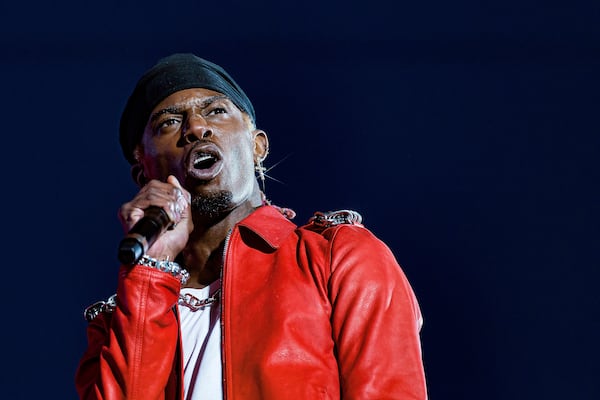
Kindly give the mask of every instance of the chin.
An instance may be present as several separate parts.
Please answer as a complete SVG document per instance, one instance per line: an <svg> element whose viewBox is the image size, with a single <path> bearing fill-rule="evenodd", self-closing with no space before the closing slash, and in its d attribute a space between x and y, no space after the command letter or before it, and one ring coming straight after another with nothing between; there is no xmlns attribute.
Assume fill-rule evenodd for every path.
<svg viewBox="0 0 600 400"><path fill-rule="evenodd" d="M232 204L233 194L229 191L222 190L217 192L201 195L196 194L192 196L191 206L194 213L200 214L209 218L215 218L232 209Z"/></svg>

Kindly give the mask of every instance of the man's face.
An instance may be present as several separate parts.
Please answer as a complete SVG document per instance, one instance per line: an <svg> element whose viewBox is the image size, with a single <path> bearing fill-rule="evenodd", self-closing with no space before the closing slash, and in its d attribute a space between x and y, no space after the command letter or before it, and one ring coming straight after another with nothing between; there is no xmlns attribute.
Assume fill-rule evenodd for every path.
<svg viewBox="0 0 600 400"><path fill-rule="evenodd" d="M175 175L185 188L192 194L192 198L210 198L226 196L232 208L247 200L258 187L253 173L255 160L265 156L268 144L265 132L253 128L247 115L241 112L226 96L208 89L195 88L179 91L162 100L152 111L139 147L140 163L147 179L158 179L164 181L170 174Z"/></svg>

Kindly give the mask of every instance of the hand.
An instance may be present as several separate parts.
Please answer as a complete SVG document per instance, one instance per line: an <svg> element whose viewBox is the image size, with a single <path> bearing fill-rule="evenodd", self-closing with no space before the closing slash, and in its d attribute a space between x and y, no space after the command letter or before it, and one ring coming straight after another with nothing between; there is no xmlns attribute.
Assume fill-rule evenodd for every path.
<svg viewBox="0 0 600 400"><path fill-rule="evenodd" d="M163 208L173 223L172 228L162 233L148 250L147 254L153 258L162 259L168 256L171 261L182 251L186 244L190 233L194 229L189 205L191 201L191 195L183 188L175 177L170 175L165 182L152 180L145 185L131 201L122 205L119 210L119 218L126 234L144 215L144 210L150 206L157 206Z"/></svg>

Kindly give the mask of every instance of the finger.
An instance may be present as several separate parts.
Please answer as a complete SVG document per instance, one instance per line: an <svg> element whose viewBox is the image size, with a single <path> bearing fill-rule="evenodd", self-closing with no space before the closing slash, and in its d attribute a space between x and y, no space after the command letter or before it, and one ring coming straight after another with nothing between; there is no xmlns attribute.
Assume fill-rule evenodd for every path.
<svg viewBox="0 0 600 400"><path fill-rule="evenodd" d="M167 182L171 184L175 187L176 195L177 199L176 200L176 209L180 215L185 211L191 202L191 196L189 192L183 188L175 176L171 175L167 178Z"/></svg>
<svg viewBox="0 0 600 400"><path fill-rule="evenodd" d="M189 204L191 201L191 194L186 190L183 187L180 183L175 176L171 175L167 178L167 182L171 184L177 188L178 190L178 194L183 196L185 201L186 200Z"/></svg>
<svg viewBox="0 0 600 400"><path fill-rule="evenodd" d="M172 222L176 223L181 219L181 214L187 205L182 189L171 183L163 182L156 180L152 180L146 184L130 202L124 204L120 209L119 216L125 228L129 228L135 224L144 214L144 210L151 206L155 206L160 207L165 210Z"/></svg>
<svg viewBox="0 0 600 400"><path fill-rule="evenodd" d="M130 202L124 204L119 208L118 215L120 221L123 228L126 232L140 219L144 216L144 209L136 207Z"/></svg>

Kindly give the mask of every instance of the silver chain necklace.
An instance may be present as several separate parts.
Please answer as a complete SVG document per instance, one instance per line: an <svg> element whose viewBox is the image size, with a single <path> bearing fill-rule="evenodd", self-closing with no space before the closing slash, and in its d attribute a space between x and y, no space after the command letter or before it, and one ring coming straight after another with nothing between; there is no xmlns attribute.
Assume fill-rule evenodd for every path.
<svg viewBox="0 0 600 400"><path fill-rule="evenodd" d="M184 295L179 294L178 304L187 307L192 311L196 311L202 308L210 305L218 301L221 288L219 288L213 295L205 299L200 299L188 293ZM84 310L84 318L89 322L96 318L100 313L105 312L112 313L116 307L116 294L114 294L105 301L100 301L93 304Z"/></svg>
<svg viewBox="0 0 600 400"><path fill-rule="evenodd" d="M202 308L210 305L218 301L221 288L218 288L212 296L204 299L199 299L191 294L187 293L183 295L181 294L179 295L178 304L182 306L188 307L192 311L196 311Z"/></svg>

